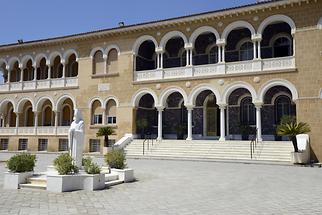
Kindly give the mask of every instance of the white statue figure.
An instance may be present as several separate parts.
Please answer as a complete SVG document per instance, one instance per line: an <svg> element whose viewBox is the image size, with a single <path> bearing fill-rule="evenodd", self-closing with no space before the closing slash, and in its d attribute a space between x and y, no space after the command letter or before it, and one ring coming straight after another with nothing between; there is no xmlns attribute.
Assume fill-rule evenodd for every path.
<svg viewBox="0 0 322 215"><path fill-rule="evenodd" d="M68 134L68 138L69 152L71 156L74 160L74 165L75 165L79 168L83 167L82 166L82 159L84 140L84 122L82 118L82 114L81 114L80 110L76 109L74 113L74 120L71 124Z"/></svg>

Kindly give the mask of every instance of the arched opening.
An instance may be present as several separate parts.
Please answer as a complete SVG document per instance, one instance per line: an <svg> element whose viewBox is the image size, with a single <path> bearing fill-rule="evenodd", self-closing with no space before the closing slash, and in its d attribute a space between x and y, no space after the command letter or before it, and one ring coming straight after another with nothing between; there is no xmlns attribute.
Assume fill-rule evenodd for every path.
<svg viewBox="0 0 322 215"><path fill-rule="evenodd" d="M219 108L217 104L217 99L215 95L212 91L208 90L203 90L205 91L200 92L198 96L196 97L195 106L192 113L192 126L194 139L217 139L220 134L220 113Z"/></svg>
<svg viewBox="0 0 322 215"><path fill-rule="evenodd" d="M76 61L77 59L75 54L71 54L68 59L66 67L66 77L77 77L78 75L78 62Z"/></svg>
<svg viewBox="0 0 322 215"><path fill-rule="evenodd" d="M61 62L61 57L59 55L54 58L53 65L51 69L51 78L62 78L63 74L63 64Z"/></svg>
<svg viewBox="0 0 322 215"><path fill-rule="evenodd" d="M92 116L91 119L91 124L94 125L98 125L103 124L103 111L105 110L103 110L101 102L99 100L96 100L92 103L91 108L91 113L92 111L91 116Z"/></svg>
<svg viewBox="0 0 322 215"><path fill-rule="evenodd" d="M185 106L184 105L184 99L182 95L178 92L173 92L167 97L166 102L166 106L164 110L162 123L163 121L163 127L162 129L164 134L164 138L175 139L182 139L186 138L187 132L187 110Z"/></svg>
<svg viewBox="0 0 322 215"><path fill-rule="evenodd" d="M118 71L118 51L114 48L112 49L108 52L107 59L107 73L117 73Z"/></svg>
<svg viewBox="0 0 322 215"><path fill-rule="evenodd" d="M156 55L155 50L156 48L154 42L151 40L147 40L142 43L139 48L136 57L136 71L151 70L157 69L156 68Z"/></svg>
<svg viewBox="0 0 322 215"><path fill-rule="evenodd" d="M225 48L225 61L228 62L244 61L251 60L254 58L254 47L253 43L251 39L251 31L247 28L238 28L233 30L228 34L226 47Z"/></svg>
<svg viewBox="0 0 322 215"><path fill-rule="evenodd" d="M23 74L24 72L23 77L23 81L32 81L34 78L34 69L32 60L30 60L32 59L28 60L24 69Z"/></svg>
<svg viewBox="0 0 322 215"><path fill-rule="evenodd" d="M172 37L172 38L168 40L165 46L165 51L163 55L163 64L164 68L169 68L186 66L186 51L184 47L184 41L181 37L177 36L176 37Z"/></svg>
<svg viewBox="0 0 322 215"><path fill-rule="evenodd" d="M52 106L50 105L44 105L44 107L42 109L42 113L41 126L53 126L53 115Z"/></svg>
<svg viewBox="0 0 322 215"><path fill-rule="evenodd" d="M18 61L16 61L13 65L10 72L10 82L19 82L21 77L21 70L20 70Z"/></svg>
<svg viewBox="0 0 322 215"><path fill-rule="evenodd" d="M16 114L14 112L14 108L12 103L10 102L9 101L6 105L6 109L5 113L6 113L5 123L6 127L16 127Z"/></svg>
<svg viewBox="0 0 322 215"><path fill-rule="evenodd" d="M194 46L193 59L193 65L197 65L212 64L218 63L218 48L216 44L216 39L217 39L214 33L213 33L206 32L201 34L196 38Z"/></svg>
<svg viewBox="0 0 322 215"><path fill-rule="evenodd" d="M276 135L276 128L280 123L282 118L286 116L291 116L296 117L296 106L292 99L292 95L291 91L287 88L283 86L274 86L268 90L264 96L264 104L262 110L262 127L263 139L270 140L282 140L282 137Z"/></svg>
<svg viewBox="0 0 322 215"><path fill-rule="evenodd" d="M37 80L43 80L48 78L48 66L46 64L46 59L44 58L42 58L39 63L38 67L37 68Z"/></svg>
<svg viewBox="0 0 322 215"><path fill-rule="evenodd" d="M105 70L105 61L103 57L103 52L101 50L97 50L99 51L96 51L93 57L93 74L103 74Z"/></svg>
<svg viewBox="0 0 322 215"><path fill-rule="evenodd" d="M74 105L72 99L68 97L64 97L59 99L57 105L56 105L58 117L58 125L61 126L70 126L72 121L73 121L74 109Z"/></svg>
<svg viewBox="0 0 322 215"><path fill-rule="evenodd" d="M112 99L111 99L107 102L106 107L106 120L107 124L112 125L116 125L117 121L116 116L117 107L116 102Z"/></svg>
<svg viewBox="0 0 322 215"><path fill-rule="evenodd" d="M64 126L70 126L70 125L72 121L73 116L71 115L73 114L72 111L71 106L67 104L65 104L64 106L63 104L62 112L62 116L61 125Z"/></svg>
<svg viewBox="0 0 322 215"><path fill-rule="evenodd" d="M6 64L4 63L0 63L0 85L4 84L8 82L8 72L6 68Z"/></svg>
<svg viewBox="0 0 322 215"><path fill-rule="evenodd" d="M23 110L24 110L23 115L23 126L26 127L30 127L34 126L34 113L30 102L28 102L23 106L25 106Z"/></svg>
<svg viewBox="0 0 322 215"><path fill-rule="evenodd" d="M280 22L278 23L274 23L267 26L264 30L262 35L261 48L261 57L265 59L266 58L284 57L293 55L293 38L291 32L291 28L288 23Z"/></svg>
<svg viewBox="0 0 322 215"><path fill-rule="evenodd" d="M136 132L139 136L141 139L145 138L144 134L150 134L154 137L156 137L157 131L158 120L157 115L157 111L155 107L155 102L153 96L149 94L145 94L140 98L136 111Z"/></svg>
<svg viewBox="0 0 322 215"><path fill-rule="evenodd" d="M242 88L238 88L231 93L228 98L227 114L227 118L228 123L227 124L228 128L227 130L229 135L231 139L236 139L249 140L252 136L256 134L256 110L254 105L252 102L253 99L251 94L248 89Z"/></svg>

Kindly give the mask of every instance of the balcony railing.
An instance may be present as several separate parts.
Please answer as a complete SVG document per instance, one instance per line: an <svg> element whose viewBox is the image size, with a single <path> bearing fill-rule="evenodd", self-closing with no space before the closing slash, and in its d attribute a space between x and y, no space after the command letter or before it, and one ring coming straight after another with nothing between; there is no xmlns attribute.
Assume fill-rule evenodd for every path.
<svg viewBox="0 0 322 215"><path fill-rule="evenodd" d="M38 128L32 127L17 127L19 128L13 127L1 127L0 130L0 135L4 135L8 136L15 135L21 135L25 136L32 135L47 135L51 136L62 135L68 135L69 126L60 126L56 127L52 126L45 126L41 127L36 127Z"/></svg>
<svg viewBox="0 0 322 215"><path fill-rule="evenodd" d="M74 87L78 87L78 77L67 77L65 78L49 79L32 81L14 82L2 84L0 86L0 92L17 91L31 90L44 89L49 89L62 88L69 87L67 88Z"/></svg>
<svg viewBox="0 0 322 215"><path fill-rule="evenodd" d="M175 68L161 69L141 71L135 71L134 77L134 81L145 81L165 79L171 79L182 78L197 77L235 74L243 74L273 71L277 71L290 70L295 69L295 56L290 56L288 57L275 58L267 59L260 59L256 60L235 62L227 63L211 64L194 66L188 67L179 67Z"/></svg>

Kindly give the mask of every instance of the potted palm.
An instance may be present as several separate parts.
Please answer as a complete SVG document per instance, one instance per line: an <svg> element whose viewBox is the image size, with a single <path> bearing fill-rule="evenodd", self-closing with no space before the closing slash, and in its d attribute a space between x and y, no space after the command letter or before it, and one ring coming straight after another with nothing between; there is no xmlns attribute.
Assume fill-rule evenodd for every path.
<svg viewBox="0 0 322 215"><path fill-rule="evenodd" d="M290 118L286 118L282 120L281 119L281 123L277 128L277 134L280 136L287 136L292 143L294 148L294 152L291 153L291 158L293 163L305 163L308 161L304 161L306 156L306 155L303 151L299 151L297 141L297 135L309 133L310 131L310 127L307 123L301 122L296 122L295 116Z"/></svg>
<svg viewBox="0 0 322 215"><path fill-rule="evenodd" d="M104 139L104 147L109 147L109 136L111 135L115 135L115 129L113 127L107 126L108 127L104 127L100 128L96 134L97 137L102 137L103 135Z"/></svg>

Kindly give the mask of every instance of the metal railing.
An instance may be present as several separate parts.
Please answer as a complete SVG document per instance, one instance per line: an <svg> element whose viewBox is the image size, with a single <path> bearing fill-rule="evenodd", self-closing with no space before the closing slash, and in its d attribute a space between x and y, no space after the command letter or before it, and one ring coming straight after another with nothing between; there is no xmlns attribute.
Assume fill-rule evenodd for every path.
<svg viewBox="0 0 322 215"><path fill-rule="evenodd" d="M254 129L254 133L252 135L250 145L250 156L252 160L254 158L255 150L257 146L258 142L258 129L256 129L258 128Z"/></svg>
<svg viewBox="0 0 322 215"><path fill-rule="evenodd" d="M145 148L147 147L147 151L151 150L149 149L152 147L154 143L154 139L153 139L151 134L147 134L146 133L145 138L143 142L143 155L145 155L145 150L146 152ZM151 146L150 145L151 143Z"/></svg>

